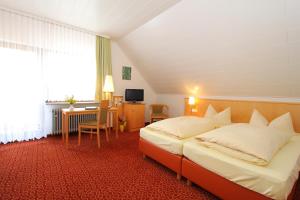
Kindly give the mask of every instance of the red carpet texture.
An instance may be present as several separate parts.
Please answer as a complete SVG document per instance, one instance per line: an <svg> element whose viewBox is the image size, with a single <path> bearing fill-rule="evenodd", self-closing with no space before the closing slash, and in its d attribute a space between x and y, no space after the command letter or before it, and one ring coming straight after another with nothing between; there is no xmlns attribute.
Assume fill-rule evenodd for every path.
<svg viewBox="0 0 300 200"><path fill-rule="evenodd" d="M69 150L62 145L61 137L54 136L39 140L27 142L0 145L0 199L131 199L205 199L210 200L218 198L196 186L191 187L187 186L185 180L177 181L175 173L150 159L143 160L141 154L138 150L138 133L122 133L118 139L111 135L109 144L107 143L103 133L101 137L101 149L98 150L95 137L92 141L86 134L83 138L81 146L77 146L77 135L71 136ZM296 199L300 199L300 188L298 184Z"/></svg>

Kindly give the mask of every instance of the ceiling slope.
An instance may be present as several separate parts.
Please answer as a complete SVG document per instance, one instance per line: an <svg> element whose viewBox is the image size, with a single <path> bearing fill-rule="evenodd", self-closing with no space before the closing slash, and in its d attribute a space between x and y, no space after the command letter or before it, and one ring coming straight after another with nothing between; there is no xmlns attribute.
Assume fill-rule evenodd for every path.
<svg viewBox="0 0 300 200"><path fill-rule="evenodd" d="M294 0L212 0L186 0L180 2L138 28L118 41L120 45L127 54L135 63L157 93L179 93L184 94L193 93L201 95L224 96L258 96L281 97L300 97L300 0Z"/></svg>
<svg viewBox="0 0 300 200"><path fill-rule="evenodd" d="M114 38L120 37L128 33L157 15L178 2L180 0L0 0L0 6L25 12L54 20L79 27L89 30L101 35L105 35Z"/></svg>

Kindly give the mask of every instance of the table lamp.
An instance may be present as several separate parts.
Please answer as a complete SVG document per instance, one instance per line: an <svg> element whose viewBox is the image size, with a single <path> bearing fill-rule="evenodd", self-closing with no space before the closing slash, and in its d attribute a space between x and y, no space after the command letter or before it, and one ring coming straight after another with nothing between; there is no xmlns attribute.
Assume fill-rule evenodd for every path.
<svg viewBox="0 0 300 200"><path fill-rule="evenodd" d="M113 91L114 93L114 88L112 75L106 75L105 78L104 86L103 88L103 92L108 93L106 94L110 94L109 95L107 99L109 100L110 107L112 105L111 98Z"/></svg>

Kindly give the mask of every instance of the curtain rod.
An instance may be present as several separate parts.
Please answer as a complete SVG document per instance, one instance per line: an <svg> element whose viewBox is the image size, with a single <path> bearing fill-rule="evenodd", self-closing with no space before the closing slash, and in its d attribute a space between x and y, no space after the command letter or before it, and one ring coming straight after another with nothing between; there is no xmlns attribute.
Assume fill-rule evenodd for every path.
<svg viewBox="0 0 300 200"><path fill-rule="evenodd" d="M86 29L69 24L68 24L45 17L40 16L25 12L0 6L0 10L6 12L15 14L20 16L29 18L43 22L67 28L85 33L86 33L99 36L110 39L110 36L100 34Z"/></svg>

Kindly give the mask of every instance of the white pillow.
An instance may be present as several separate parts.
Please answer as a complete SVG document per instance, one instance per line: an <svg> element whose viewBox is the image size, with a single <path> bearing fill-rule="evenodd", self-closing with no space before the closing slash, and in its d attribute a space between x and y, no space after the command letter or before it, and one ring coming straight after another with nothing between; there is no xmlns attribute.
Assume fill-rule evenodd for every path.
<svg viewBox="0 0 300 200"><path fill-rule="evenodd" d="M295 133L293 126L292 119L290 114L289 112L287 113L282 115L276 118L270 122L269 127L270 127L281 130L282 131Z"/></svg>
<svg viewBox="0 0 300 200"><path fill-rule="evenodd" d="M204 117L210 118L214 117L217 113L213 106L210 104L209 105L205 113Z"/></svg>
<svg viewBox="0 0 300 200"><path fill-rule="evenodd" d="M221 112L217 113L218 114L214 115L214 119L215 127L217 128L227 125L231 124L231 108L229 107L227 108Z"/></svg>
<svg viewBox="0 0 300 200"><path fill-rule="evenodd" d="M259 112L255 109L254 110L251 117L249 124L254 126L261 127L267 127L268 125L268 120Z"/></svg>

